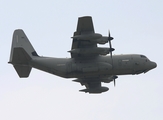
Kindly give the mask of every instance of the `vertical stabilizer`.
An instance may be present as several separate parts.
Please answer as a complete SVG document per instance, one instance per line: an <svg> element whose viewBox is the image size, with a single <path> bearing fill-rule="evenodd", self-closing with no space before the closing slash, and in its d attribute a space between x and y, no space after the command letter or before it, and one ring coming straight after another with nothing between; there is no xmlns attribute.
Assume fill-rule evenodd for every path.
<svg viewBox="0 0 163 120"><path fill-rule="evenodd" d="M30 42L27 37L23 31L24 30L19 29L17 30L15 30L13 36L11 50L9 63L13 64L13 65L19 76L20 77L28 77L30 73L32 67L29 64L30 60L34 57L38 57L37 53L36 52Z"/></svg>

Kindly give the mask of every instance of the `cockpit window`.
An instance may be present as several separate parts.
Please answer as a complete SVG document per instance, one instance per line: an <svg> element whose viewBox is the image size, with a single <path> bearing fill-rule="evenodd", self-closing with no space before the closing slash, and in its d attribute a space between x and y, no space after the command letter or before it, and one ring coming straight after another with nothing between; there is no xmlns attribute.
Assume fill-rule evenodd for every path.
<svg viewBox="0 0 163 120"><path fill-rule="evenodd" d="M139 56L142 58L148 58L146 56L142 55Z"/></svg>

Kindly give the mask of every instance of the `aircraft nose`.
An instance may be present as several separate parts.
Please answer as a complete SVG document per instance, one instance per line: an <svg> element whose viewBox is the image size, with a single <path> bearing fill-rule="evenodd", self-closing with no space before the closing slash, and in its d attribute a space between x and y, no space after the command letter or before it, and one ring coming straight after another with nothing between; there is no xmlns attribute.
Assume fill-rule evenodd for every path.
<svg viewBox="0 0 163 120"><path fill-rule="evenodd" d="M154 61L154 68L158 67L157 66L157 65Z"/></svg>
<svg viewBox="0 0 163 120"><path fill-rule="evenodd" d="M150 65L151 69L158 67L156 66L158 65L154 62L151 62Z"/></svg>
<svg viewBox="0 0 163 120"><path fill-rule="evenodd" d="M147 69L143 72L145 73L152 69L156 68L157 66L158 65L154 62L150 61L147 65Z"/></svg>

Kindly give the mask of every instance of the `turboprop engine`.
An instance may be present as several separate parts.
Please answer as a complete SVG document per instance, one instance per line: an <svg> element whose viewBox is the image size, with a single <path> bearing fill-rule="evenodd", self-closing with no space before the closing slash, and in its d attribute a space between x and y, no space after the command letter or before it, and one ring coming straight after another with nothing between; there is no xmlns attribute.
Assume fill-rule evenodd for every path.
<svg viewBox="0 0 163 120"><path fill-rule="evenodd" d="M76 35L72 37L73 39L82 40L88 40L92 42L94 42L100 44L104 44L108 42L108 37L102 36L101 34L97 33L92 33L90 34Z"/></svg>
<svg viewBox="0 0 163 120"><path fill-rule="evenodd" d="M105 92L109 90L109 88L105 87L101 86L103 87L91 88L92 89L89 88L81 90L79 90L79 91L87 93L87 92L90 93L100 93Z"/></svg>
<svg viewBox="0 0 163 120"><path fill-rule="evenodd" d="M90 34L85 34L81 35L83 34L79 35L76 35L71 38L76 39L77 39L80 40L78 39L83 40L93 40L98 39L102 37L102 35L98 33L92 33Z"/></svg>

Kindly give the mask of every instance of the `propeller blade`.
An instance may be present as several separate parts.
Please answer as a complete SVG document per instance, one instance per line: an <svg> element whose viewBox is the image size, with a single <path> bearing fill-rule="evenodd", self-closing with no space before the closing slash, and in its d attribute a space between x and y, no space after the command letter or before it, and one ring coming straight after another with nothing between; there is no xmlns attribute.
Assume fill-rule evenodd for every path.
<svg viewBox="0 0 163 120"><path fill-rule="evenodd" d="M108 32L108 39L110 50L110 55L112 64L112 68L113 74L114 76L114 68L113 64L112 51L116 50L113 48L112 47L111 40L113 40L113 37L111 37L110 32L109 30ZM114 83L114 86L116 86L116 81L114 80L118 77L116 76L115 78L115 75L113 79Z"/></svg>
<svg viewBox="0 0 163 120"><path fill-rule="evenodd" d="M113 40L113 36L112 38L109 30L108 33L108 39L110 50L110 54L112 59L112 51L115 49L113 48L112 47L111 40Z"/></svg>
<svg viewBox="0 0 163 120"><path fill-rule="evenodd" d="M112 48L111 41L109 39L109 47Z"/></svg>
<svg viewBox="0 0 163 120"><path fill-rule="evenodd" d="M108 31L108 40L110 41L114 39L115 38L111 37L110 31Z"/></svg>

